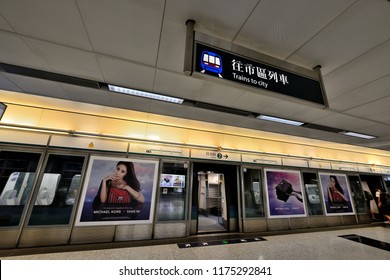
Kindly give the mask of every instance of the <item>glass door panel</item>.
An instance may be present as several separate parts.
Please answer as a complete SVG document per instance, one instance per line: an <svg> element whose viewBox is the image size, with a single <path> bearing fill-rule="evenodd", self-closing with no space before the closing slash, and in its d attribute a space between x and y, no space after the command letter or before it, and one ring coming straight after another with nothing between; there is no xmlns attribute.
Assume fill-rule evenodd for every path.
<svg viewBox="0 0 390 280"><path fill-rule="evenodd" d="M32 190L36 174L38 164L41 157L40 153L21 152L9 151L0 151L0 226L2 227L19 226L24 208L28 201Z"/></svg>
<svg viewBox="0 0 390 280"><path fill-rule="evenodd" d="M175 162L163 162L162 166L162 170L160 175L159 194L159 200L157 216L158 221L165 221L184 220L185 218L186 201L187 185L187 168L185 163Z"/></svg>
<svg viewBox="0 0 390 280"><path fill-rule="evenodd" d="M359 176L349 175L348 178L351 190L352 200L354 204L355 208L355 211L359 214L364 214L368 212L370 212L369 197L368 192L365 193L363 190L362 185L361 185Z"/></svg>
<svg viewBox="0 0 390 280"><path fill-rule="evenodd" d="M69 224L75 200L79 191L80 179L85 157L84 156L62 155L51 154L48 159L42 179L39 186L39 189L34 202L34 206L31 213L28 225L64 225Z"/></svg>
<svg viewBox="0 0 390 280"><path fill-rule="evenodd" d="M306 196L308 212L309 216L319 215L323 215L323 207L322 209L320 190L318 185L318 181L317 174L315 173L307 172L303 172L303 177L304 185Z"/></svg>
<svg viewBox="0 0 390 280"><path fill-rule="evenodd" d="M261 176L261 169L254 169L244 168L243 171L244 193L244 207L245 211L244 214L245 218L265 217L264 205L263 201L264 201Z"/></svg>

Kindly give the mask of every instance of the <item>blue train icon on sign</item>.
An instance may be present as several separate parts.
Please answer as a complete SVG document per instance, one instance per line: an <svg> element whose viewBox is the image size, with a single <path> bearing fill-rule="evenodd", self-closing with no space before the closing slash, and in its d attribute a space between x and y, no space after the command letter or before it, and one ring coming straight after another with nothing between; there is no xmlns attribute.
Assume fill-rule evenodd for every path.
<svg viewBox="0 0 390 280"><path fill-rule="evenodd" d="M207 71L215 73L219 76L217 77L223 78L221 74L223 70L222 61L222 60L221 56L215 53L208 51L203 51L200 60L202 70L201 73L205 73L205 71Z"/></svg>

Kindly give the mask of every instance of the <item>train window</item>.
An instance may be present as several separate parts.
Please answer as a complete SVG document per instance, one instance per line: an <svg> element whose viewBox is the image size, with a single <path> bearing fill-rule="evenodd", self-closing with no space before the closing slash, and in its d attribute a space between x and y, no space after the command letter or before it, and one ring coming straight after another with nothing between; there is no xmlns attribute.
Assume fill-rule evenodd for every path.
<svg viewBox="0 0 390 280"><path fill-rule="evenodd" d="M185 220L186 191L187 179L187 169L184 163L172 162L164 162L162 165L162 173L160 174L159 191L158 217L158 221Z"/></svg>
<svg viewBox="0 0 390 280"><path fill-rule="evenodd" d="M48 159L35 201L29 221L28 225L58 225L69 224L74 202L78 192L79 192L80 178L84 161L84 156L60 155L51 154Z"/></svg>
<svg viewBox="0 0 390 280"><path fill-rule="evenodd" d="M318 183L318 179L316 173L307 172L303 172L303 176L304 186L305 190L308 209L308 213L310 216L315 215L323 215L323 209L321 203L321 197L319 188Z"/></svg>
<svg viewBox="0 0 390 280"><path fill-rule="evenodd" d="M349 175L348 178L351 190L351 193L356 212L359 214L366 214L368 211L370 207L369 203L371 202L367 201L364 192L363 188L361 184L359 176L355 175Z"/></svg>
<svg viewBox="0 0 390 280"><path fill-rule="evenodd" d="M35 177L36 171L40 158L41 154L37 153L6 151L0 151L0 226L15 226L19 225L24 208L30 196Z"/></svg>
<svg viewBox="0 0 390 280"><path fill-rule="evenodd" d="M385 176L384 179L386 191L389 195L390 193L390 178L389 176Z"/></svg>
<svg viewBox="0 0 390 280"><path fill-rule="evenodd" d="M245 216L246 218L263 217L265 216L264 205L263 201L264 201L262 185L261 178L261 170L257 169L244 169L243 175L244 185L244 198Z"/></svg>

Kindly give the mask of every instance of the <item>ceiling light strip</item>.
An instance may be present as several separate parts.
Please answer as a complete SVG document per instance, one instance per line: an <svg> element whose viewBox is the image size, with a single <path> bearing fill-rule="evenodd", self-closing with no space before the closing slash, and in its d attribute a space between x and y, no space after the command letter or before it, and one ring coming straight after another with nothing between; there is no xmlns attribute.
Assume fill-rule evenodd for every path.
<svg viewBox="0 0 390 280"><path fill-rule="evenodd" d="M369 139L367 140L378 138L375 136L364 134L348 131L344 131L342 132L341 133L341 134L354 137L365 139Z"/></svg>
<svg viewBox="0 0 390 280"><path fill-rule="evenodd" d="M265 115L259 115L257 118L257 119L269 121L285 124L290 125L297 126L301 126L305 123L301 122L287 119L271 116Z"/></svg>
<svg viewBox="0 0 390 280"><path fill-rule="evenodd" d="M182 104L184 100L184 99L177 98L158 94L127 88L108 84L108 88L109 90L115 92L131 95L150 99L168 102L178 104Z"/></svg>

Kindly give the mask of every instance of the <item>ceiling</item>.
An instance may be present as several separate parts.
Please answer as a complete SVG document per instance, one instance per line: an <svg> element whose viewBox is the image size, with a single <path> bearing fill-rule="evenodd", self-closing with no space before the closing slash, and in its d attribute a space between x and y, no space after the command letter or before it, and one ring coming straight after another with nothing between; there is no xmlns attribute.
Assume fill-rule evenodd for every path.
<svg viewBox="0 0 390 280"><path fill-rule="evenodd" d="M4 71L0 71L0 89L138 111L235 126L354 145L390 150L390 4L388 0L242 0L117 0L113 1L99 0L0 0L0 63L23 67L182 98L193 101L296 120L312 124L376 136L375 140L367 140L311 128L290 126L186 104L179 105L116 93L106 90L53 81ZM255 89L234 87L221 83L218 78L208 81L183 74L186 31L186 22L189 18L195 20L195 31L311 70L320 64L329 107L325 108L285 99L279 95L263 94Z"/></svg>

